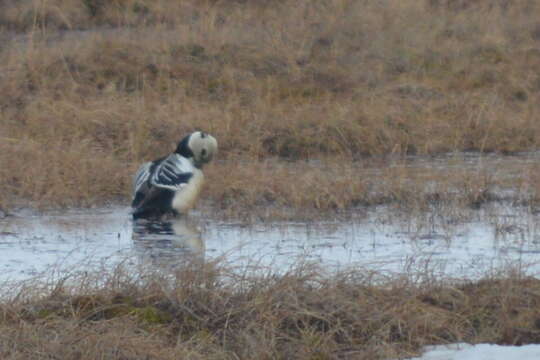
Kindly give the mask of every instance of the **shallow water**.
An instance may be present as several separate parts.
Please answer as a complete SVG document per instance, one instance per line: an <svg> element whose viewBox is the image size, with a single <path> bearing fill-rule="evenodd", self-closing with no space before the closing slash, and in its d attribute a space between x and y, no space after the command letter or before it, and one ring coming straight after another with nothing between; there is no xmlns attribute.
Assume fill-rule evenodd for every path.
<svg viewBox="0 0 540 360"><path fill-rule="evenodd" d="M282 271L301 260L318 263L328 270L359 266L392 273L414 273L419 270L437 276L474 278L504 268L509 265L522 267L532 274L540 273L540 217L525 210L500 204L481 211L472 211L461 221L440 220L446 217L430 214L403 216L385 207L368 209L364 217L348 221L286 222L245 226L241 224L211 220L199 213L164 224L152 223L133 223L129 216L129 209L122 207L72 211L42 215L18 214L0 220L0 280L25 279L40 275L44 271L54 270L59 273L118 263L141 264L170 268L194 259L205 261L221 258L240 269L246 266L259 266L265 270Z"/></svg>

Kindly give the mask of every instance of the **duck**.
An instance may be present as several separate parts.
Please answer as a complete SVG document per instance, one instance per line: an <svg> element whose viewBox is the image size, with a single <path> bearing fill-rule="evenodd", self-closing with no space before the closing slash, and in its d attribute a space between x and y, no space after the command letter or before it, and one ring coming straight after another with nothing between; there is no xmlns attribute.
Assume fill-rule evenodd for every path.
<svg viewBox="0 0 540 360"><path fill-rule="evenodd" d="M187 214L194 206L199 195L204 181L203 166L211 161L217 152L218 146L216 139L209 134L202 131L196 131L182 138L174 152L164 157L142 164L138 169L133 179L132 216L134 220L143 219L158 220Z"/></svg>

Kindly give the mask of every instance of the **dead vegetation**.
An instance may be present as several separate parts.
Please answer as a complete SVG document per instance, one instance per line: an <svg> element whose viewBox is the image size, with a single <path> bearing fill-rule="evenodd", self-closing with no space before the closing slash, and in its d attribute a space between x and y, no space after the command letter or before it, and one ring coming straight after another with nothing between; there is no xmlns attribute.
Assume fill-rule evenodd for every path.
<svg viewBox="0 0 540 360"><path fill-rule="evenodd" d="M8 287L4 286L3 299L0 303L0 356L4 359L40 359L46 357L65 359L254 359L392 359L415 355L424 345L460 342L484 342L518 345L539 342L540 280L512 273L475 282L455 282L434 280L427 273L389 278L365 269L353 269L337 274L324 274L315 266L301 263L280 275L263 272L236 274L221 263L184 267L171 275L148 271L127 273L120 268L106 274L89 272L50 282L40 280L7 292Z"/></svg>
<svg viewBox="0 0 540 360"><path fill-rule="evenodd" d="M343 172L339 164L382 156L430 155L466 151L507 154L539 148L540 69L538 1L369 1L349 0L327 1L202 1L86 0L54 1L29 0L0 3L0 186L0 207L12 207L27 199L36 207L86 205L127 198L132 172L140 162L167 153L186 132L203 128L216 136L220 144L220 163L211 170L212 189L206 195L231 214L234 207L274 204L321 210L341 209L392 200L422 202L414 190L432 186L416 176L417 184L383 169L381 179L364 177L358 164ZM311 185L303 187L293 171L268 168L265 162L275 159L300 162L301 179ZM476 187L471 204L481 202L489 190L465 172L461 178ZM513 183L517 192L539 175L532 166L527 179ZM327 171L301 163L311 158L323 161ZM441 197L450 197L452 193L440 188ZM409 188L394 185L402 178ZM536 202L536 195L528 197L528 203ZM386 190L377 184L393 184ZM243 180L239 174L252 176Z"/></svg>
<svg viewBox="0 0 540 360"><path fill-rule="evenodd" d="M413 213L442 208L477 208L490 201L502 200L536 209L540 200L540 170L535 161L512 163L510 154L537 150L540 140L540 2L536 0L428 0L424 1L312 0L169 0L25 0L0 3L0 213L16 206L87 206L128 199L132 173L140 162L168 153L185 133L199 128L212 133L220 142L219 159L208 167L204 197L215 211L224 216L293 217L345 212L360 206L387 204ZM539 280L514 274L467 283L434 280L428 276L390 278L359 268L331 276L309 266L299 266L285 274L239 275L218 264L208 264L203 268L187 268L167 277L158 274L117 272L81 275L65 281L31 283L9 297L7 285L0 288L0 358L8 360L53 358L66 359L289 359L387 359L415 355L423 345L464 341L516 344L539 343ZM461 152L496 153L508 159L502 168L477 162L472 166L460 155L438 167L409 164L410 155L426 156Z"/></svg>

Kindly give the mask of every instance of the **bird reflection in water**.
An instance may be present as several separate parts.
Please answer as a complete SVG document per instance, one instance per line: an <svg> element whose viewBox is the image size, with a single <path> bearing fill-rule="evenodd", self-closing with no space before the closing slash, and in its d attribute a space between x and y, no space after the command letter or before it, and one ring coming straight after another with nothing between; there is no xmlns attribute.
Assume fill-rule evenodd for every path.
<svg viewBox="0 0 540 360"><path fill-rule="evenodd" d="M135 249L143 262L160 267L173 268L184 264L203 263L204 259L205 245L200 232L198 229L197 224L184 217L179 217L162 221L154 221L143 219L138 219L133 222L133 228L132 237Z"/></svg>

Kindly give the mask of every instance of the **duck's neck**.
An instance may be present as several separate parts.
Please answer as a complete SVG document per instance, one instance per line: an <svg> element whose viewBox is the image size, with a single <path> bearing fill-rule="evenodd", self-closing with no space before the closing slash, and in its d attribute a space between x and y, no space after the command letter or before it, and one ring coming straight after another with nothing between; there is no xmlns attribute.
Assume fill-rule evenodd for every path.
<svg viewBox="0 0 540 360"><path fill-rule="evenodd" d="M180 141L175 151L175 153L176 153L184 157L189 159L193 159L194 155L188 145L189 145L189 141L190 137L188 136L186 137Z"/></svg>

